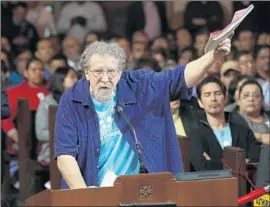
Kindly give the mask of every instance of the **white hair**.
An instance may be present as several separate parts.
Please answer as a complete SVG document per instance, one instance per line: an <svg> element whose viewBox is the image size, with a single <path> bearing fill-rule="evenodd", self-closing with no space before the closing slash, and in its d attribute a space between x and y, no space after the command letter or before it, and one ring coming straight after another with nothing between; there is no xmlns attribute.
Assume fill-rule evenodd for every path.
<svg viewBox="0 0 270 207"><path fill-rule="evenodd" d="M80 61L80 66L82 70L86 70L89 69L89 61L92 56L92 55L96 54L103 55L107 55L111 56L115 58L119 61L119 66L118 66L120 70L124 70L126 62L126 56L125 52L118 44L114 42L109 42L97 41L87 46L83 53L82 53Z"/></svg>

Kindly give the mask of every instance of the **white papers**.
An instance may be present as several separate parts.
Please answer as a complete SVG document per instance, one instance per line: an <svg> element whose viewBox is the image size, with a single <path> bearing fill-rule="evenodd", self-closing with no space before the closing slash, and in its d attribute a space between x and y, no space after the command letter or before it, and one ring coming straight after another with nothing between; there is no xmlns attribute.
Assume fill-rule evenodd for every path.
<svg viewBox="0 0 270 207"><path fill-rule="evenodd" d="M113 171L109 170L108 170L105 175L101 183L100 187L108 187L113 186L115 179L116 181L117 176Z"/></svg>
<svg viewBox="0 0 270 207"><path fill-rule="evenodd" d="M223 30L215 32L210 34L210 37L206 45L205 49L205 53L206 53L217 48L219 44L227 38L233 35L234 31L245 18L253 9L254 7L255 6L251 5L245 9L241 9L243 10L236 11L230 24L226 26Z"/></svg>

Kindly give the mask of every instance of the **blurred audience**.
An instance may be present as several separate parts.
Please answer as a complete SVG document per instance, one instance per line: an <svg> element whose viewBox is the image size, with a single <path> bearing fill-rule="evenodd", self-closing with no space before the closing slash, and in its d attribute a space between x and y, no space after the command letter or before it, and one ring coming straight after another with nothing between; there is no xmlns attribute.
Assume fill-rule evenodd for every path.
<svg viewBox="0 0 270 207"><path fill-rule="evenodd" d="M156 72L160 72L161 70L161 69L158 63L155 59L146 57L142 57L138 59L135 63L134 70L141 69L147 69L152 70Z"/></svg>
<svg viewBox="0 0 270 207"><path fill-rule="evenodd" d="M60 100L61 96L65 90L71 87L77 80L76 72L72 69L64 67L58 67L55 71L51 76L48 83L48 91L51 93L45 99L41 101L38 107L36 112L35 125L36 136L38 140L42 143L40 152L37 159L43 166L47 166L50 162L50 158L49 137L49 107L58 105Z"/></svg>
<svg viewBox="0 0 270 207"><path fill-rule="evenodd" d="M269 62L270 56L270 48L269 44L267 45L261 45L256 47L255 52L255 62L257 75L257 79L259 83L260 83L263 90L264 102L264 109L270 111L270 60Z"/></svg>
<svg viewBox="0 0 270 207"><path fill-rule="evenodd" d="M199 28L205 27L209 29L212 32L223 28L224 24L223 13L222 7L218 1L189 1L187 4L184 15L184 24L185 28L189 29L192 33L196 32Z"/></svg>
<svg viewBox="0 0 270 207"><path fill-rule="evenodd" d="M147 35L150 41L157 37L163 34L167 33L168 29L167 17L165 5L165 2L157 1L139 1L137 2L133 2L129 7L127 13L126 34L129 39L130 40L131 40L133 33L139 30L143 30Z"/></svg>
<svg viewBox="0 0 270 207"><path fill-rule="evenodd" d="M100 3L92 1L71 1L65 3L61 9L59 16L59 19L57 23L57 28L58 32L62 34L71 32L74 34L69 34L81 38L77 40L82 43L84 39L86 34L91 31L99 32L103 32L107 31L108 27L105 14L103 9L100 4ZM81 32L83 34L81 37Z"/></svg>
<svg viewBox="0 0 270 207"><path fill-rule="evenodd" d="M152 57L157 61L159 66L161 69L162 70L166 68L167 68L168 56L166 52L163 48L159 48L152 51Z"/></svg>
<svg viewBox="0 0 270 207"><path fill-rule="evenodd" d="M26 20L27 10L27 4L23 2L18 2L20 3L16 3L13 5L12 14L12 18L10 22L8 18L6 21L4 21L2 25L1 30L2 35L8 38L12 45L13 50L16 50L25 47L29 47L34 52L35 48L37 42L39 38L39 36L35 27L30 23Z"/></svg>
<svg viewBox="0 0 270 207"><path fill-rule="evenodd" d="M38 32L40 38L47 38L52 35L56 35L57 33L55 22L55 18L53 14L52 7L44 5L44 2L40 1L29 1L27 2L28 6L28 11L26 17L27 21L28 21L33 25L34 25Z"/></svg>

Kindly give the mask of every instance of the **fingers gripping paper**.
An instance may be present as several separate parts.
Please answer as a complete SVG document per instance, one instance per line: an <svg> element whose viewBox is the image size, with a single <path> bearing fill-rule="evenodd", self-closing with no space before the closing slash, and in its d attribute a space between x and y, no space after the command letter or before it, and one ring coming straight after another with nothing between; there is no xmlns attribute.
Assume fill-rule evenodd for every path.
<svg viewBox="0 0 270 207"><path fill-rule="evenodd" d="M210 34L210 37L206 45L205 49L205 53L206 53L217 48L219 44L227 38L229 37L230 38L234 33L234 31L245 18L253 9L254 7L255 6L251 5L245 9L241 9L243 10L236 11L230 24L226 26L223 30L215 32Z"/></svg>

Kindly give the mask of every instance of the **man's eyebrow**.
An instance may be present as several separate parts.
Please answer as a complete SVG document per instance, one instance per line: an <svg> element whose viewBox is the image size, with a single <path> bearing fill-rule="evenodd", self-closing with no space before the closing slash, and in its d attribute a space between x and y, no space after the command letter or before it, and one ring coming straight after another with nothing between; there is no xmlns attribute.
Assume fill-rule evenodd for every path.
<svg viewBox="0 0 270 207"><path fill-rule="evenodd" d="M207 94L214 93L221 92L221 90L217 90L215 91L205 92L202 94Z"/></svg>

